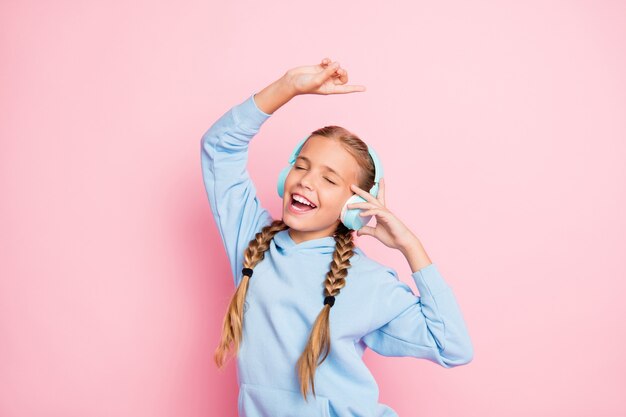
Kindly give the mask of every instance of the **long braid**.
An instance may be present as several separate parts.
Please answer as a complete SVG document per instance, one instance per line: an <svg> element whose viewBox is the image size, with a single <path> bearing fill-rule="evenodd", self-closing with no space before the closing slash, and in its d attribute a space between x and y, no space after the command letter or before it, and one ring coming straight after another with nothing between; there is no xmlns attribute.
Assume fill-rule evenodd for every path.
<svg viewBox="0 0 626 417"><path fill-rule="evenodd" d="M330 351L330 326L329 321L330 309L334 303L334 298L346 284L346 276L351 265L350 260L354 253L354 244L352 230L346 227L343 223L339 223L334 236L336 244L329 270L326 274L324 294L326 298L331 297L327 304L326 301L313 326L306 347L299 359L296 366L300 381L300 386L303 397L307 402L307 394L310 383L314 397L315 393L314 379L317 366L324 362ZM318 362L319 358L323 353L323 358Z"/></svg>
<svg viewBox="0 0 626 417"><path fill-rule="evenodd" d="M243 274L241 281L232 297L223 320L221 339L218 346L215 351L214 359L218 367L222 368L229 352L231 343L233 343L234 352L237 353L241 342L243 329L243 308L250 278L250 276ZM281 220L274 220L272 223L262 228L251 241L244 254L243 267L253 269L260 262L264 259L265 252L269 249L271 241L276 233L277 233L289 227Z"/></svg>

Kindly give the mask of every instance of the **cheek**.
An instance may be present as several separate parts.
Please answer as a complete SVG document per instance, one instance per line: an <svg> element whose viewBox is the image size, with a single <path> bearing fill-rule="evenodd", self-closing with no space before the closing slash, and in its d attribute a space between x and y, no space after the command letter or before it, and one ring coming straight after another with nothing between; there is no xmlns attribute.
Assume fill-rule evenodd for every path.
<svg viewBox="0 0 626 417"><path fill-rule="evenodd" d="M297 173L292 169L287 176L285 180L285 189L290 189L297 181Z"/></svg>
<svg viewBox="0 0 626 417"><path fill-rule="evenodd" d="M288 174L285 180L284 187L285 193L287 193L287 191L291 189L293 181L294 176L292 174Z"/></svg>
<svg viewBox="0 0 626 417"><path fill-rule="evenodd" d="M342 207L345 202L349 198L344 192L336 190L327 190L324 192L319 193L320 202L325 210L336 211L341 211Z"/></svg>
<svg viewBox="0 0 626 417"><path fill-rule="evenodd" d="M284 191L283 200L285 204L287 204L292 201L291 200L290 191L297 182L298 181L297 176L298 175L293 174L293 170L292 173L288 174L288 175L285 180L284 187Z"/></svg>

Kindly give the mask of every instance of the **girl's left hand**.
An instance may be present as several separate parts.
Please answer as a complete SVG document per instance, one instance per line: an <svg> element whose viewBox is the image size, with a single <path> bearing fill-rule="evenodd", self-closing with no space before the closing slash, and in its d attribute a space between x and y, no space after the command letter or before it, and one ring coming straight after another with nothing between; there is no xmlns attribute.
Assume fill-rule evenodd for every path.
<svg viewBox="0 0 626 417"><path fill-rule="evenodd" d="M357 231L357 236L366 235L373 236L379 240L388 247L401 250L410 245L412 241L418 238L390 211L385 206L385 194L384 179L381 177L379 186L378 199L366 191L360 188L355 184L351 184L351 188L355 193L364 198L366 202L348 204L347 209L359 208L363 210L358 214L362 216L374 215L376 218L376 227L364 226Z"/></svg>

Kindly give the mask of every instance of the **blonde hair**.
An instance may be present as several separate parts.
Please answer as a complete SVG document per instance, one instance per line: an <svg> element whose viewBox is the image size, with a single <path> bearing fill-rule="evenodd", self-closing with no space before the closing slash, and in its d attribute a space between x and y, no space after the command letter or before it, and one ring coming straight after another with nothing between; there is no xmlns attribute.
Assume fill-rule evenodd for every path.
<svg viewBox="0 0 626 417"><path fill-rule="evenodd" d="M306 401L310 383L314 397L315 393L314 379L316 368L324 362L330 352L330 330L329 319L331 304L324 304L313 325L305 348L295 366L299 376L301 393ZM250 276L244 274L230 302L223 320L223 328L219 344L215 351L214 360L219 368L223 367L232 342L234 352L238 352L242 337L243 321L243 309ZM354 253L353 231L340 222L333 235L336 243L329 269L326 275L324 296L337 296L345 285L345 279L351 266L350 259ZM307 140L314 135L322 136L336 140L349 152L353 155L359 165L358 186L368 191L374 184L374 164L369 154L367 145L358 137L344 128L332 125L313 131ZM264 259L264 254L268 249L275 234L290 227L281 220L276 220L261 229L250 242L244 253L243 267L252 269Z"/></svg>

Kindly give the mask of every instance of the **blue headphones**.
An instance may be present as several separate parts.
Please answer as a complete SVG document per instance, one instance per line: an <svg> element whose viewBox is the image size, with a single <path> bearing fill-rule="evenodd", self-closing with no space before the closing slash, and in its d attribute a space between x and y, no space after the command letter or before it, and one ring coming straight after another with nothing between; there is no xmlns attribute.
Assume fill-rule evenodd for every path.
<svg viewBox="0 0 626 417"><path fill-rule="evenodd" d="M347 209L347 205L367 201L362 197L355 193L345 202L341 211L340 219L343 224L350 229L354 230L358 230L368 223L374 215L366 216L360 216L359 214L362 209L359 208ZM294 164L299 153L302 147L309 136L307 136L300 141L289 157L289 165L282 169L278 177L277 190L280 197L283 198L284 194L284 187L286 178ZM375 175L374 184L368 192L377 198L379 187L379 181L383 174L383 170L381 162L372 147L368 145L368 151L374 163L375 169Z"/></svg>

